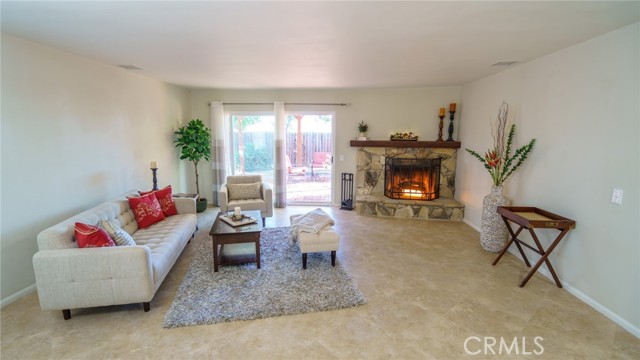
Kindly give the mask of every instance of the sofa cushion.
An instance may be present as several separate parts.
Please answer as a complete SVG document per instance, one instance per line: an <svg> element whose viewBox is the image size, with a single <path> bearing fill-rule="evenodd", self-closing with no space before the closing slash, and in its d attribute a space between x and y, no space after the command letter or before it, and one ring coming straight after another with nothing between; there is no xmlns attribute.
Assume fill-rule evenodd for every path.
<svg viewBox="0 0 640 360"><path fill-rule="evenodd" d="M82 223L76 222L75 225L75 238L79 248L92 247L104 247L115 246L115 244L109 236L106 231L95 226L90 225Z"/></svg>
<svg viewBox="0 0 640 360"><path fill-rule="evenodd" d="M255 183L241 184L227 184L229 191L229 200L236 200L257 199L261 198L260 188L261 184L259 181Z"/></svg>
<svg viewBox="0 0 640 360"><path fill-rule="evenodd" d="M336 251L339 247L339 235L335 232L331 226L328 226L318 233L299 232L298 241L301 253L306 253L330 251Z"/></svg>
<svg viewBox="0 0 640 360"><path fill-rule="evenodd" d="M197 218L195 214L185 214L168 217L167 219L148 228L138 230L133 236L137 245L144 245L150 248L152 266L154 277L154 281L158 286L175 262L185 245L190 240L197 223Z"/></svg>
<svg viewBox="0 0 640 360"><path fill-rule="evenodd" d="M171 185L168 186L160 190L145 192L140 192L140 195L146 195L152 193L154 193L160 205L164 215L167 216L178 215L177 209L172 195L172 189Z"/></svg>
<svg viewBox="0 0 640 360"><path fill-rule="evenodd" d="M102 220L100 223L100 227L106 231L109 235L112 240L119 246L132 246L137 245L133 239L130 234L121 228L115 221L107 220Z"/></svg>
<svg viewBox="0 0 640 360"><path fill-rule="evenodd" d="M265 201L260 199L248 199L246 200L235 200L229 201L229 206L231 209L235 207L239 207L242 209L247 210L251 209L252 210L259 210L263 212L267 210L267 206Z"/></svg>
<svg viewBox="0 0 640 360"><path fill-rule="evenodd" d="M245 184L258 182L262 183L262 176L260 175L229 175L231 176L227 176L227 183L230 184Z"/></svg>
<svg viewBox="0 0 640 360"><path fill-rule="evenodd" d="M156 223L165 219L165 217L160 205L154 193L151 193L146 195L138 197L128 197L129 203L134 215L139 228L142 229L146 228Z"/></svg>

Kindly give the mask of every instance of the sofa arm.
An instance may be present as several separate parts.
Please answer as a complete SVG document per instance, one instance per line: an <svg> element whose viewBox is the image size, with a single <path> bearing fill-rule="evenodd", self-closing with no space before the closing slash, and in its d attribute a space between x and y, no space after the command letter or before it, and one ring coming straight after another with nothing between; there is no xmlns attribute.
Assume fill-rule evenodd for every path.
<svg viewBox="0 0 640 360"><path fill-rule="evenodd" d="M174 197L173 199L175 203L178 214L196 214L196 202L195 198L183 198L179 197L179 198Z"/></svg>
<svg viewBox="0 0 640 360"><path fill-rule="evenodd" d="M271 186L269 183L263 182L262 185L262 192L263 200L265 201L266 205L266 214L265 212L266 217L272 217L273 215L273 191Z"/></svg>
<svg viewBox="0 0 640 360"><path fill-rule="evenodd" d="M219 192L218 199L220 210L223 213L228 211L228 201L229 203L228 194L228 190L227 185L225 182L220 188Z"/></svg>
<svg viewBox="0 0 640 360"><path fill-rule="evenodd" d="M150 249L146 246L118 246L116 247L90 248L81 248L39 251L33 257L33 263L40 306L44 310L59 310L143 302L150 302L154 295L155 288Z"/></svg>

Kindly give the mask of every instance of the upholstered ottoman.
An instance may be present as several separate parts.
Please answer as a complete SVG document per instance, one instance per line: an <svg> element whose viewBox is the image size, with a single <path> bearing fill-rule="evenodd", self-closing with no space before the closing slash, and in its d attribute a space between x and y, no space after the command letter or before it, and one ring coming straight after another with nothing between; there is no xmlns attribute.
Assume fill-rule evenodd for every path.
<svg viewBox="0 0 640 360"><path fill-rule="evenodd" d="M331 251L331 260L332 266L335 266L336 253L339 247L339 235L335 232L331 226L327 226L317 233L305 232L301 231L298 235L298 242L302 255L302 261L303 269L306 269L307 257L307 253ZM302 215L300 214L290 216L290 221L293 222L298 217Z"/></svg>

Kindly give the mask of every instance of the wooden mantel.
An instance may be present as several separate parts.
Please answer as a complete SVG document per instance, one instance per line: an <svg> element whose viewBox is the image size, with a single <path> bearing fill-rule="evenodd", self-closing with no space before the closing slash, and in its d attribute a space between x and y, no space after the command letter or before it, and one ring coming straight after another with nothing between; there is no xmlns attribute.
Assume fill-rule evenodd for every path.
<svg viewBox="0 0 640 360"><path fill-rule="evenodd" d="M367 147L412 148L451 148L458 149L461 147L461 143L458 141L402 141L380 140L368 140L364 141L354 140L350 140L350 147Z"/></svg>

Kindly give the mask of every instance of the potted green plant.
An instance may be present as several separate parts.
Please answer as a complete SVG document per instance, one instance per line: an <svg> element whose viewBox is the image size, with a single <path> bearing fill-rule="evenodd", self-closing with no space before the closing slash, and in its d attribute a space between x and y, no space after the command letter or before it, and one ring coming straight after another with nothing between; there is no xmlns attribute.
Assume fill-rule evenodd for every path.
<svg viewBox="0 0 640 360"><path fill-rule="evenodd" d="M361 121L358 125L358 129L360 133L360 137L366 138L366 133L368 130L368 124L363 121Z"/></svg>
<svg viewBox="0 0 640 360"><path fill-rule="evenodd" d="M198 163L203 159L210 162L211 146L210 140L211 138L211 132L200 119L193 119L186 125L173 133L177 135L174 141L175 147L180 148L181 152L180 159L189 161L194 163L196 187L197 194L200 194L199 189L199 184ZM197 211L202 212L206 210L207 206L207 198L199 197L197 204Z"/></svg>

